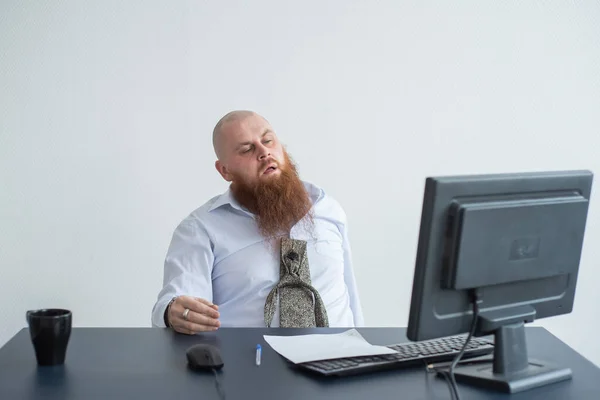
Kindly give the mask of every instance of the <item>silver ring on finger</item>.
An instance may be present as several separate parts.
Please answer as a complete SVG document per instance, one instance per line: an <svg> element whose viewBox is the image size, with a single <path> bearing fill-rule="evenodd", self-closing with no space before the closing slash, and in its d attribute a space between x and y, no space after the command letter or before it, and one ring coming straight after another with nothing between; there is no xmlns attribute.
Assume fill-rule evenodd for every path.
<svg viewBox="0 0 600 400"><path fill-rule="evenodd" d="M190 311L187 307L182 314L183 319L187 321L188 319L188 315Z"/></svg>

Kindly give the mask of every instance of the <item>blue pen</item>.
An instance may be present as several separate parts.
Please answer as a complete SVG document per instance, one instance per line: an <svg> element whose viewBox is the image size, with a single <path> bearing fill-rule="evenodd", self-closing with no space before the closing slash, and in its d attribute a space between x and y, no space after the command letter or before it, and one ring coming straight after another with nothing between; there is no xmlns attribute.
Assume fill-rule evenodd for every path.
<svg viewBox="0 0 600 400"><path fill-rule="evenodd" d="M261 357L262 349L260 344L257 344L256 349L256 364L258 367L261 363Z"/></svg>

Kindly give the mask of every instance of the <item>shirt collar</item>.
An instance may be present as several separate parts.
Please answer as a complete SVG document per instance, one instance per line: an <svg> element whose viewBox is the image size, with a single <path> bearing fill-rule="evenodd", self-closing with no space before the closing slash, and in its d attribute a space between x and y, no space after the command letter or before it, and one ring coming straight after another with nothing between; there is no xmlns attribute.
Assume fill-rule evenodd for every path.
<svg viewBox="0 0 600 400"><path fill-rule="evenodd" d="M230 205L238 210L245 211L233 196L230 187L224 193L217 197L213 204L209 209L209 212L226 205Z"/></svg>
<svg viewBox="0 0 600 400"><path fill-rule="evenodd" d="M230 187L224 193L217 197L213 204L209 209L209 212L228 204L234 208L244 212L249 212L241 206L234 197L232 193ZM324 197L324 193L323 189L311 183L304 181L302 181L307 191L312 202L313 206L318 202Z"/></svg>

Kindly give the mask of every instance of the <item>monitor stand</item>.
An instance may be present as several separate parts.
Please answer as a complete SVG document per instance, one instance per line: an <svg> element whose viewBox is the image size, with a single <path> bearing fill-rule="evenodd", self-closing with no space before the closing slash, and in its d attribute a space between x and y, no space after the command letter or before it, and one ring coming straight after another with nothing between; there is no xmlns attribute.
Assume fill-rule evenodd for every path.
<svg viewBox="0 0 600 400"><path fill-rule="evenodd" d="M525 334L524 321L504 325L511 317L493 315L491 320L482 314L479 324L489 327L495 325L496 329L492 330L495 336L495 345L493 361L486 363L475 363L469 366L467 360L464 365L458 364L454 371L455 380L459 382L509 393L515 393L569 379L573 376L570 369L553 365L544 361L534 360L528 358Z"/></svg>

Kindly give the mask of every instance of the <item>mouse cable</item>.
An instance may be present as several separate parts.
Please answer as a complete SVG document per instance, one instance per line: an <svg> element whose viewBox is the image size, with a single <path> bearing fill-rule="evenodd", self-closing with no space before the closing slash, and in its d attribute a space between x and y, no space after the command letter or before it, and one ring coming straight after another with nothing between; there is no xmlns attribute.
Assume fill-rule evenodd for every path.
<svg viewBox="0 0 600 400"><path fill-rule="evenodd" d="M223 389L219 375L216 369L214 368L212 368L212 370L215 376L215 385L220 399L222 400L226 400L224 389Z"/></svg>

